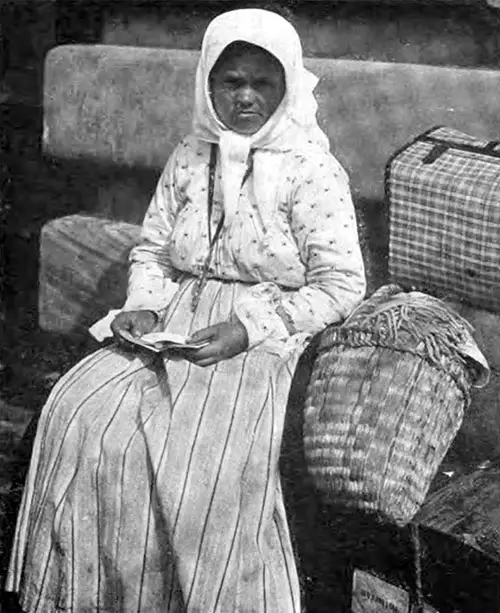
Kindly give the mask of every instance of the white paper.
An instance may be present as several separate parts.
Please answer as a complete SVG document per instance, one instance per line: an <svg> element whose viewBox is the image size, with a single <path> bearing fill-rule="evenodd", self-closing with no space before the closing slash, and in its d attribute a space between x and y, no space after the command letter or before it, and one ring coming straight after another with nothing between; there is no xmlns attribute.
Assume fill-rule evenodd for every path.
<svg viewBox="0 0 500 613"><path fill-rule="evenodd" d="M127 331L121 331L120 334L125 340L133 344L148 350L158 353L164 352L170 350L190 349L194 350L199 349L209 344L209 341L195 343L191 343L184 337L180 335L166 332L149 333L139 337L135 337Z"/></svg>

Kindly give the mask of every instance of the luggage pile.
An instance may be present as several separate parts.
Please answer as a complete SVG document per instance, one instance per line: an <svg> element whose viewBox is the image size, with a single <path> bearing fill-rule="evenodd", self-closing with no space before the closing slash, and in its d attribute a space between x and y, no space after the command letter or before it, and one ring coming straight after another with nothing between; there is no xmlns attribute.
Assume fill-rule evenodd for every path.
<svg viewBox="0 0 500 613"><path fill-rule="evenodd" d="M490 368L475 339L473 327L455 310L462 305L500 313L500 142L481 140L451 128L441 127L429 130L395 153L386 168L386 193L389 210L389 284L378 289L339 326L331 326L322 333L307 395L304 422L304 446L308 473L326 508L333 508L329 523L339 533L338 542L358 553L352 556L353 568L352 613L372 613L380 610L434 612L430 602L445 610L464 611L489 610L500 611L500 590L496 589L500 561L455 536L420 523L422 504L469 407L473 388L488 384ZM393 546L393 561L405 550L406 580L401 582L373 557L379 529L386 539L380 550ZM460 585L444 586L451 572L460 578ZM368 529L371 535L364 544L354 544L358 536ZM474 586L486 585L490 594L473 594ZM434 506L433 514L444 518Z"/></svg>

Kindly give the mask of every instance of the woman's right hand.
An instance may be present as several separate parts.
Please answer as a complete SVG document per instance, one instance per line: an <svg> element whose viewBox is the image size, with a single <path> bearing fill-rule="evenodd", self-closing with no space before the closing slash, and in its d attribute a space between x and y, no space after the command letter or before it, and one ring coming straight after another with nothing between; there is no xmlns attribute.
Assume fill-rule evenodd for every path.
<svg viewBox="0 0 500 613"><path fill-rule="evenodd" d="M139 337L145 334L152 332L156 326L158 318L155 312L148 310L135 310L122 312L117 315L111 324L111 329L116 340L121 344L127 346L129 345L128 341L124 338L122 333L124 332L135 337Z"/></svg>

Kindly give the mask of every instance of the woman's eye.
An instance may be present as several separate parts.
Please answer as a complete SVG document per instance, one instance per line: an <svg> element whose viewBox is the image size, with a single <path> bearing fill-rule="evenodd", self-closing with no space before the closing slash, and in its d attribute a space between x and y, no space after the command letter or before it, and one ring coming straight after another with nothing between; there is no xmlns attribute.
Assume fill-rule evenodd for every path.
<svg viewBox="0 0 500 613"><path fill-rule="evenodd" d="M241 86L241 82L239 79L230 77L224 80L224 82L225 86L231 88L235 89Z"/></svg>

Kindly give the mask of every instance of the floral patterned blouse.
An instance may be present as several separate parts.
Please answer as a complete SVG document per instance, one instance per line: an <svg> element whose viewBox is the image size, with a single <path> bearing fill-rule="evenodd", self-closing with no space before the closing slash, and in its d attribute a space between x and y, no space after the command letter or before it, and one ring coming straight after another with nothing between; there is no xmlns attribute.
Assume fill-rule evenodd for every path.
<svg viewBox="0 0 500 613"><path fill-rule="evenodd" d="M327 152L310 154L257 150L253 155L266 157L259 160L259 169L265 168L265 177L260 170L258 185L254 180L250 162L246 179L242 184L236 217L229 227L224 227L215 245L209 276L222 280L253 284L234 302L233 311L246 327L251 348L269 338L282 338L300 334L309 337L329 324L344 319L365 295L365 278L354 211L346 174L335 158ZM209 249L207 191L208 193L210 145L189 136L178 145L165 167L144 220L140 243L131 251L128 296L124 309L149 309L160 311L167 307L185 275L198 275ZM212 236L223 211L219 169L217 165L211 221Z"/></svg>

